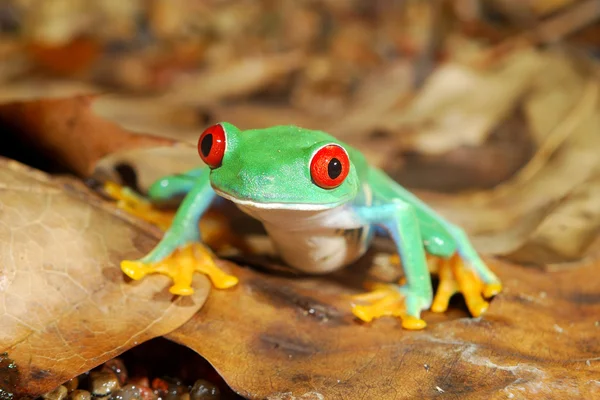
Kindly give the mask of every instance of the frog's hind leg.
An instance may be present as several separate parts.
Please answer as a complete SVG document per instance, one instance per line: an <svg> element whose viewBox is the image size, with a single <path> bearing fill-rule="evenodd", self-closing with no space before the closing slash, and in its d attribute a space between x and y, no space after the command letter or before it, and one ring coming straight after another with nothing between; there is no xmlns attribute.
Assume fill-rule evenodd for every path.
<svg viewBox="0 0 600 400"><path fill-rule="evenodd" d="M497 294L503 289L499 279L489 268L483 261L479 255L472 246L467 236L460 228L452 227L451 232L457 243L457 252L461 259L466 262L465 268L469 269L476 274L476 278L480 280L483 284L484 295L487 297L491 297Z"/></svg>
<svg viewBox="0 0 600 400"><path fill-rule="evenodd" d="M475 317L481 316L490 305L486 299L492 297L501 291L501 285L499 282L487 284L482 281L472 269L468 268L463 260L458 253L454 253L450 256L442 255L434 255L428 252L427 259L429 269L432 274L437 274L439 278L439 282L435 296L431 307L431 311L439 313L445 312L448 308L451 297L458 293L462 294L470 314ZM389 258L392 263L400 266L401 263L397 255L393 255Z"/></svg>
<svg viewBox="0 0 600 400"><path fill-rule="evenodd" d="M157 226L163 230L167 230L172 223L175 213L171 210L166 210L155 208L153 204L168 201L178 196L184 195L190 191L199 177L209 171L204 167L191 170L183 174L174 175L163 177L152 184L149 189L148 198L143 197L128 187L123 187L113 182L106 182L104 185L104 191L111 197L117 201L117 207L118 207L137 217Z"/></svg>
<svg viewBox="0 0 600 400"><path fill-rule="evenodd" d="M483 309L480 299L481 293L485 297L492 297L501 291L502 285L497 277L483 261L473 247L466 233L459 227L449 222L416 196L395 182L380 170L372 169L370 181L381 201L390 201L394 199L401 199L413 207L420 223L425 248L433 255L439 256L444 258L451 257L449 264L442 264L452 266L452 276L461 291L467 299L467 304L471 304L472 312ZM473 288L479 288L479 294L475 295ZM444 298L449 295L443 292L440 299ZM438 305L446 303L439 300ZM458 257L453 255L457 253Z"/></svg>

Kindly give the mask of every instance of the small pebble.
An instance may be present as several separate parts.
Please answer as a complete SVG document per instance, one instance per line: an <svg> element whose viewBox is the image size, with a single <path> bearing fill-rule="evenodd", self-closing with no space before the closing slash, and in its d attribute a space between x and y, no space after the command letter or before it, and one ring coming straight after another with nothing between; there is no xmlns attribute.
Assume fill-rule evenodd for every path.
<svg viewBox="0 0 600 400"><path fill-rule="evenodd" d="M139 387L148 388L150 388L150 385L148 377L143 376L141 377L133 377L128 380L128 383L133 384Z"/></svg>
<svg viewBox="0 0 600 400"><path fill-rule="evenodd" d="M220 391L217 386L210 382L202 379L198 379L194 384L190 392L190 400L220 400Z"/></svg>
<svg viewBox="0 0 600 400"><path fill-rule="evenodd" d="M116 376L121 386L125 384L128 380L128 373L126 368L122 360L118 358L109 360L102 365L101 371L106 372L113 372Z"/></svg>
<svg viewBox="0 0 600 400"><path fill-rule="evenodd" d="M75 390L68 396L69 400L91 400L91 393L86 390Z"/></svg>
<svg viewBox="0 0 600 400"><path fill-rule="evenodd" d="M120 388L120 385L117 377L114 372L108 371L94 371L90 373L91 392L94 397L108 396L109 395Z"/></svg>
<svg viewBox="0 0 600 400"><path fill-rule="evenodd" d="M187 387L181 381L170 378L155 378L152 382L151 386L159 392L160 396L163 400L185 400L189 399L189 396L186 397L187 393Z"/></svg>
<svg viewBox="0 0 600 400"><path fill-rule="evenodd" d="M141 397L142 395L142 400L156 400L159 398L158 397L154 392L153 390L148 387L140 387Z"/></svg>
<svg viewBox="0 0 600 400"><path fill-rule="evenodd" d="M67 388L66 387L61 385L51 392L47 393L41 397L44 399L47 400L61 400L66 399L68 392Z"/></svg>
<svg viewBox="0 0 600 400"><path fill-rule="evenodd" d="M111 400L142 400L143 396L142 392L140 388L132 384L128 384L112 394Z"/></svg>
<svg viewBox="0 0 600 400"><path fill-rule="evenodd" d="M73 378L67 382L62 385L65 386L67 388L68 392L72 392L73 390L77 389L79 385L79 381L78 377L74 377L76 378Z"/></svg>

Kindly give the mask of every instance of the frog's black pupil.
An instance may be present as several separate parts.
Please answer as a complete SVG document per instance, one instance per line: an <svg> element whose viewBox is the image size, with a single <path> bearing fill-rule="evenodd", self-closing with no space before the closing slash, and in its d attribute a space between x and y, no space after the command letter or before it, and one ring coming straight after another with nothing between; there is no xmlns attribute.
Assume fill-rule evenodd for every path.
<svg viewBox="0 0 600 400"><path fill-rule="evenodd" d="M328 165L328 176L332 179L336 179L342 172L342 165L340 161L336 158L332 158Z"/></svg>
<svg viewBox="0 0 600 400"><path fill-rule="evenodd" d="M207 157L209 154L213 144L213 136L212 134L208 134L202 139L201 144L201 151L204 157Z"/></svg>

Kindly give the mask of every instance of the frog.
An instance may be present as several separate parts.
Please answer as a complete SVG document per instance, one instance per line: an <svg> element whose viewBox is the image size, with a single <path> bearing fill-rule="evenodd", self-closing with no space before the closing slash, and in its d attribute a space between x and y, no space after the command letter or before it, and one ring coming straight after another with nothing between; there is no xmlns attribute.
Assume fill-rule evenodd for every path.
<svg viewBox="0 0 600 400"><path fill-rule="evenodd" d="M173 280L170 293L185 296L193 293L192 276L197 272L207 275L216 289L227 289L237 285L238 279L217 266L209 249L202 244L198 221L217 198L229 200L247 215L261 222L280 258L290 267L302 273L316 276L335 272L354 263L366 253L378 232L384 232L393 241L404 275L400 281L374 283L369 291L352 296L352 313L360 320L367 322L386 316L400 317L402 328L413 330L424 329L427 325L420 315L427 309L437 312L446 311L451 296L460 291L464 295L470 314L477 318L487 310L490 298L501 292L502 284L496 275L481 258L463 229L444 218L417 196L394 180L381 169L370 164L360 151L325 132L291 125L243 130L226 121L209 126L200 134L197 145L199 156L203 164L186 172L158 178L148 189L147 198L152 205L168 202L177 197L183 198L164 236L152 250L139 260L122 260L120 269L135 281L153 273L167 275ZM431 257L438 259L440 283L435 298L429 265Z"/></svg>

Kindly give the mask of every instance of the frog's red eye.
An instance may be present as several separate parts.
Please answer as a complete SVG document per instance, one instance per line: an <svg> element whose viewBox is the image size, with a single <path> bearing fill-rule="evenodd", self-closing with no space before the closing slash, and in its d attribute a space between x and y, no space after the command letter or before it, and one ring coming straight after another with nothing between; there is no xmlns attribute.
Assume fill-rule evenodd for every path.
<svg viewBox="0 0 600 400"><path fill-rule="evenodd" d="M224 129L219 123L206 129L201 135L198 142L198 152L202 160L211 168L216 168L220 166L223 159L226 146L226 138Z"/></svg>
<svg viewBox="0 0 600 400"><path fill-rule="evenodd" d="M350 163L346 150L340 146L335 144L330 144L320 148L313 156L310 166L311 177L315 184L324 189L331 189L339 186L345 179L349 172Z"/></svg>

